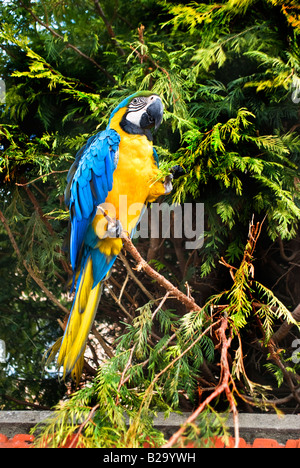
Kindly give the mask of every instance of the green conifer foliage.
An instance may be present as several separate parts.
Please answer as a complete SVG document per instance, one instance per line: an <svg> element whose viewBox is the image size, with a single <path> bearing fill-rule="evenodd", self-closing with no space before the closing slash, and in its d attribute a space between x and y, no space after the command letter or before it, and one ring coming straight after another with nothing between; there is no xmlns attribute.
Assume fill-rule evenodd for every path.
<svg viewBox="0 0 300 468"><path fill-rule="evenodd" d="M299 403L299 361L293 358L292 338L299 336L295 311L300 301L299 274L299 225L300 213L299 170L300 156L300 113L299 4L292 0L235 0L203 3L197 2L84 0L79 2L50 0L8 0L0 4L0 77L6 88L5 101L0 104L0 338L6 342L7 360L0 364L0 409L48 408L57 405L57 410L37 442L61 445L76 429L78 442L88 447L141 446L150 439L159 445L165 442L162 434L153 427L153 412L202 408L196 425L190 424L185 434L202 447L211 435L226 433L225 422L218 412L249 404L262 409L276 406L278 383L291 406ZM71 382L60 383L54 366L41 363L44 353L60 334L71 303L68 281L71 273L67 253L68 215L63 198L67 172L77 151L90 136L106 127L110 113L122 98L142 88L160 94L165 105L164 122L154 139L164 175L177 163L186 171L176 181L168 203L204 203L205 227L203 247L187 252L182 239L139 239L134 243L153 270L136 269L138 258L122 253L107 284L91 335L81 388L62 404L59 400L74 389ZM277 348L271 338L283 321L294 327ZM222 388L222 397L213 391Z"/></svg>

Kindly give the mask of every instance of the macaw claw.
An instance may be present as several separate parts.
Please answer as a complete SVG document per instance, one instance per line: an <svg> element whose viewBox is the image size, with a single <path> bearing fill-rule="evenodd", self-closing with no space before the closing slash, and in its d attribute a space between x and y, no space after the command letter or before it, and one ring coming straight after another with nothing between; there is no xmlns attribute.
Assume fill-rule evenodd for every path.
<svg viewBox="0 0 300 468"><path fill-rule="evenodd" d="M174 180L187 173L186 172L180 165L176 165L172 167L170 171L173 176L173 178Z"/></svg>
<svg viewBox="0 0 300 468"><path fill-rule="evenodd" d="M165 194L169 194L172 191L173 187L172 183L173 177L172 173L171 175L170 173L167 177L166 175L164 182Z"/></svg>
<svg viewBox="0 0 300 468"><path fill-rule="evenodd" d="M112 220L108 220L107 227L107 237L113 238L117 238L121 237L122 231L123 233L123 228L121 223L120 220L116 219L110 219Z"/></svg>

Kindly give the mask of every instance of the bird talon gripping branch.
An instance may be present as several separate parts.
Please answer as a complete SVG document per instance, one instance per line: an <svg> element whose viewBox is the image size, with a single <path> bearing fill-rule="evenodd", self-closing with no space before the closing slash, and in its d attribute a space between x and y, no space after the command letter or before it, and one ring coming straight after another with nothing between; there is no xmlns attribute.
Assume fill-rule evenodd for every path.
<svg viewBox="0 0 300 468"><path fill-rule="evenodd" d="M165 190L165 194L169 194L172 191L173 187L172 183L173 177L172 173L171 175L170 173L169 175L165 177L164 186Z"/></svg>
<svg viewBox="0 0 300 468"><path fill-rule="evenodd" d="M121 222L117 219L116 218L111 221L108 221L107 226L107 236L113 238L120 238L123 231L123 228Z"/></svg>

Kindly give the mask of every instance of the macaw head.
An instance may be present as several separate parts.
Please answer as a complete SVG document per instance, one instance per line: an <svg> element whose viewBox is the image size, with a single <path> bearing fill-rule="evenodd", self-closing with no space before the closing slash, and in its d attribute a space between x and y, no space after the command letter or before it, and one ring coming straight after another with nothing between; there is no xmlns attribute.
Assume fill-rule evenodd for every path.
<svg viewBox="0 0 300 468"><path fill-rule="evenodd" d="M148 138L151 134L149 129L154 128L156 131L162 122L163 114L163 105L161 99L158 95L148 91L142 91L135 93L122 101L112 113L110 119L110 123L117 114L121 116L119 124L122 129L127 133L132 134L145 134Z"/></svg>

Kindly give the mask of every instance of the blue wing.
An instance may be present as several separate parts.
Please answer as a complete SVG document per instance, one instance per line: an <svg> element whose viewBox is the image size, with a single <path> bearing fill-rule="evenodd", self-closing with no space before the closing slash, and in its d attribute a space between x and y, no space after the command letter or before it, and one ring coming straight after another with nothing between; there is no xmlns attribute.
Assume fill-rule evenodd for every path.
<svg viewBox="0 0 300 468"><path fill-rule="evenodd" d="M112 129L107 129L90 138L85 146L77 153L75 161L71 167L67 179L67 187L65 193L65 201L70 210L71 226L70 249L70 258L73 271L75 273L78 267L82 249L88 229L96 213L97 205L104 203L110 190L112 190L113 178L113 174L118 162L118 152L120 137L118 133Z"/></svg>

